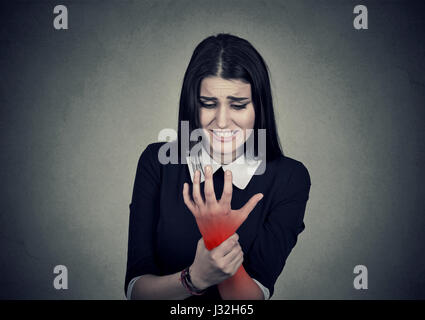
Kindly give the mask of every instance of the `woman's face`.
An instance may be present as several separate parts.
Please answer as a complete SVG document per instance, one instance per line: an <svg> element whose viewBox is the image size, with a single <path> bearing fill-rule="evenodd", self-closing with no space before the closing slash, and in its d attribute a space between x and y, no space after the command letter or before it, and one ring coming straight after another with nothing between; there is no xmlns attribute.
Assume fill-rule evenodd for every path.
<svg viewBox="0 0 425 320"><path fill-rule="evenodd" d="M253 131L248 129L253 129L255 121L255 112L251 97L251 84L237 80L227 80L217 76L204 78L201 83L199 102L200 104L200 120L204 136L208 142L210 154L216 159L220 159L220 163L227 163L233 161L243 150L243 145Z"/></svg>

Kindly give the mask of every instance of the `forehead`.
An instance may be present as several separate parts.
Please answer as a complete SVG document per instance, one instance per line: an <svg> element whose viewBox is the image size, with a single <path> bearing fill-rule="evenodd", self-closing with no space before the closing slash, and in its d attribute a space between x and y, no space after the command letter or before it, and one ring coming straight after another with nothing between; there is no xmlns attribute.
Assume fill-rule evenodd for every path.
<svg viewBox="0 0 425 320"><path fill-rule="evenodd" d="M251 97L251 86L249 83L245 83L239 80L229 80L218 77L208 77L203 79L201 83L200 94L206 96L220 97L224 98L229 95L234 96Z"/></svg>

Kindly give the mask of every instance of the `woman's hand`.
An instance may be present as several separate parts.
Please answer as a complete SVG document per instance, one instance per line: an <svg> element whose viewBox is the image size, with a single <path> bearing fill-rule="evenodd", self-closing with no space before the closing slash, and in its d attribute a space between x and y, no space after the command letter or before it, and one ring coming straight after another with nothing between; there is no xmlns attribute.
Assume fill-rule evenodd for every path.
<svg viewBox="0 0 425 320"><path fill-rule="evenodd" d="M242 263L243 261L243 253L238 241L239 236L235 233L217 247L210 251L206 249L202 237L198 242L197 249L194 261L190 268L190 274L193 285L197 288L201 290L205 289L213 285L217 284L234 275Z"/></svg>
<svg viewBox="0 0 425 320"><path fill-rule="evenodd" d="M231 171L226 170L224 178L224 185L221 199L217 201L215 195L212 176L212 170L211 166L205 166L205 185L204 189L205 199L205 203L200 192L200 172L196 169L193 185L193 202L189 195L189 187L187 183L184 184L183 191L184 202L194 216L204 240L205 248L210 250L210 254L205 251L202 241L198 242L198 246L196 255L200 256L192 266L193 274L193 284L201 289L207 288L208 286L218 283L218 289L223 300L244 299L258 299L263 296L262 291L245 270L242 264L243 259L239 262L239 258L234 258L235 252L229 248L226 240L236 231L263 196L261 193L255 194L241 209L235 210L231 210L232 188L232 176ZM233 273L233 265L237 272L220 282L220 275L223 276L223 270L226 275ZM205 265L197 261L204 261ZM226 259L234 261L229 263ZM207 278L212 276L214 280ZM227 255L224 253L231 251ZM216 252L214 248L218 249Z"/></svg>
<svg viewBox="0 0 425 320"><path fill-rule="evenodd" d="M232 174L230 170L226 170L224 177L224 185L221 199L217 201L215 194L212 176L212 169L210 165L205 166L205 188L204 186L205 201L203 200L200 190L200 172L196 169L193 184L193 197L194 201L191 200L189 194L189 185L185 183L183 189L183 193L184 201L186 205L195 217L197 224L205 242L205 246L210 250L218 245L232 235L246 219L249 214L263 197L261 193L253 195L247 203L242 208L235 210L231 210L232 188Z"/></svg>

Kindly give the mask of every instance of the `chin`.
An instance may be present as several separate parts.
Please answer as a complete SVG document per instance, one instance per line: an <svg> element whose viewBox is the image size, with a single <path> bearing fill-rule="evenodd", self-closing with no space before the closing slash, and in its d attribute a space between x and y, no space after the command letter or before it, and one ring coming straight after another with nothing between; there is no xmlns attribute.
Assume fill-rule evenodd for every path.
<svg viewBox="0 0 425 320"><path fill-rule="evenodd" d="M222 149L218 146L213 145L212 150L215 153L213 154L219 155L224 157L228 156L232 158L236 151L238 154L240 151L240 146L230 146L226 147L226 146Z"/></svg>
<svg viewBox="0 0 425 320"><path fill-rule="evenodd" d="M235 143L227 143L221 144L214 141L212 147L213 151L218 154L220 153L225 154L231 154L236 150L238 149L239 144L235 145Z"/></svg>

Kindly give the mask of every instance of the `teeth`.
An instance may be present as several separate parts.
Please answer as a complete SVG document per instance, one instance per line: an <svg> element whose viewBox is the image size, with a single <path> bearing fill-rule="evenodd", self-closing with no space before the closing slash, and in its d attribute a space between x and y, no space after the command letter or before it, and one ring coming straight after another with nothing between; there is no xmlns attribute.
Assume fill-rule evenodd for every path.
<svg viewBox="0 0 425 320"><path fill-rule="evenodd" d="M224 137L229 137L233 135L236 131L227 131L223 132L217 131L213 131L215 135L216 134L217 136Z"/></svg>

